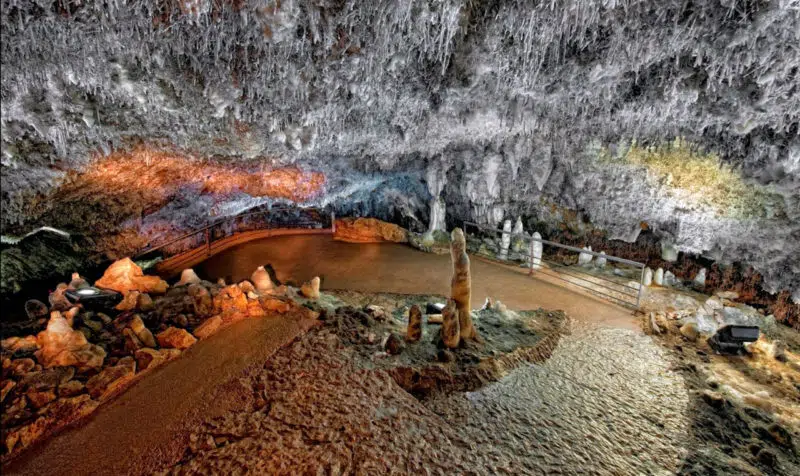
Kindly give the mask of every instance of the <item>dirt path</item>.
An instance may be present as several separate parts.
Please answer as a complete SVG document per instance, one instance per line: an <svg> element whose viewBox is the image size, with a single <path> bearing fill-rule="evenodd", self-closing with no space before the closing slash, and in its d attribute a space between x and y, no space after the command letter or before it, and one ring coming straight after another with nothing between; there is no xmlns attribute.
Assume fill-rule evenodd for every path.
<svg viewBox="0 0 800 476"><path fill-rule="evenodd" d="M300 283L317 275L322 278L322 289L343 289L370 292L388 292L408 294L448 294L451 268L449 255L432 255L401 244L353 244L335 241L330 236L295 236L273 238L251 242L237 246L215 256L195 268L200 275L214 280L219 277L226 277L235 281L247 279L258 264L271 264L282 281L288 280ZM548 280L528 277L526 269L500 265L472 256L472 307L480 307L487 296L500 300L513 309L535 309L539 307L563 310L573 318L624 328L640 329L632 315L632 311Z"/></svg>
<svg viewBox="0 0 800 476"><path fill-rule="evenodd" d="M64 474L91 474L95 475L146 474L179 460L186 445L187 431L205 419L224 414L228 409L236 407L244 390L222 385L240 375L251 365L261 365L277 350L313 325L313 320L285 317L244 320L195 345L179 358L147 376L118 398L100 409L83 425L57 435L4 469L3 474L49 475Z"/></svg>

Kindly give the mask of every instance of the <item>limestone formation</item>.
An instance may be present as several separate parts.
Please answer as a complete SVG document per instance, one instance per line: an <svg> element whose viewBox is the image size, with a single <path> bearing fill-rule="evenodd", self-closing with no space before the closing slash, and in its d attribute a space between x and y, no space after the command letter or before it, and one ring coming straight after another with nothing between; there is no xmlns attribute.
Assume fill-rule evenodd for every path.
<svg viewBox="0 0 800 476"><path fill-rule="evenodd" d="M372 218L345 218L336 220L336 230L334 235L334 239L347 242L364 243L392 242L403 243L408 242L408 235L405 229L397 225Z"/></svg>
<svg viewBox="0 0 800 476"><path fill-rule="evenodd" d="M308 282L303 284L300 290L302 295L309 299L318 299L320 294L320 277L315 277Z"/></svg>
<svg viewBox="0 0 800 476"><path fill-rule="evenodd" d="M418 305L414 304L409 310L409 314L406 338L406 341L411 342L416 342L420 340L422 333L422 312Z"/></svg>
<svg viewBox="0 0 800 476"><path fill-rule="evenodd" d="M174 286L183 286L193 284L200 284L201 280L192 268L187 268L182 271L180 279Z"/></svg>
<svg viewBox="0 0 800 476"><path fill-rule="evenodd" d="M603 268L606 266L607 262L606 253L603 251L601 251L600 254L602 256L598 256L595 264L597 268Z"/></svg>
<svg viewBox="0 0 800 476"><path fill-rule="evenodd" d="M151 331L147 328L139 315L135 315L131 321L129 325L130 328L141 342L144 346L152 348L156 347L156 341Z"/></svg>
<svg viewBox="0 0 800 476"><path fill-rule="evenodd" d="M227 323L233 322L247 317L248 313L248 300L238 285L233 284L221 289L213 299L213 305L214 313L222 316L223 320Z"/></svg>
<svg viewBox="0 0 800 476"><path fill-rule="evenodd" d="M156 276L145 276L141 268L137 265L129 258L124 258L113 263L99 280L95 282L95 287L110 289L123 293L134 290L145 293L164 294L168 288L168 284L163 280Z"/></svg>
<svg viewBox="0 0 800 476"><path fill-rule="evenodd" d="M540 269L542 266L543 246L541 234L538 232L534 232L533 235L532 247L533 263L533 269L536 270Z"/></svg>
<svg viewBox="0 0 800 476"><path fill-rule="evenodd" d="M512 224L510 220L505 220L503 226L503 232L501 236L501 243L500 250L498 258L502 260L508 260L508 253L511 241Z"/></svg>
<svg viewBox="0 0 800 476"><path fill-rule="evenodd" d="M693 281L693 285L696 289L701 290L705 289L706 273L706 268L700 268L702 269L698 272Z"/></svg>
<svg viewBox="0 0 800 476"><path fill-rule="evenodd" d="M664 261L673 262L677 261L678 257L678 252L677 248L673 245L662 241L661 246L661 256Z"/></svg>
<svg viewBox="0 0 800 476"><path fill-rule="evenodd" d="M125 293L123 299L116 305L115 309L119 311L129 311L137 309L140 293L137 291L130 291Z"/></svg>
<svg viewBox="0 0 800 476"><path fill-rule="evenodd" d="M49 295L48 299L50 304L51 311L65 311L69 309L72 305L64 293L68 290L68 285L65 283L60 283L53 292Z"/></svg>
<svg viewBox="0 0 800 476"><path fill-rule="evenodd" d="M72 289L80 289L90 287L90 284L76 272L72 272L71 280L68 287Z"/></svg>
<svg viewBox="0 0 800 476"><path fill-rule="evenodd" d="M664 272L663 268L658 268L655 272L653 277L653 281L655 285L659 286L663 286L664 284Z"/></svg>
<svg viewBox="0 0 800 476"><path fill-rule="evenodd" d="M646 267L643 274L643 282L644 286L651 286L653 283L653 278L654 278L652 269L648 267Z"/></svg>
<svg viewBox="0 0 800 476"><path fill-rule="evenodd" d="M154 368L166 362L175 358L180 355L180 351L177 349L162 349L158 350L149 348L147 348L136 351L134 357L136 361L138 371L141 372L141 371Z"/></svg>
<svg viewBox="0 0 800 476"><path fill-rule="evenodd" d="M251 275L251 280L255 288L259 293L270 292L273 288L273 284L270 278L269 274L263 266L259 266Z"/></svg>
<svg viewBox="0 0 800 476"><path fill-rule="evenodd" d="M453 267L453 271L451 281L451 299L455 302L459 324L459 334L462 339L477 339L477 335L472 322L471 311L471 288L470 261L466 251L466 241L463 231L459 228L455 228L451 234L451 259Z"/></svg>
<svg viewBox="0 0 800 476"><path fill-rule="evenodd" d="M246 295L250 293L255 293L256 289L254 285L250 281L246 280L244 280L238 284L243 293Z"/></svg>
<svg viewBox="0 0 800 476"><path fill-rule="evenodd" d="M663 285L666 286L675 286L678 282L678 280L674 274L670 271L666 271L664 274L663 279Z"/></svg>
<svg viewBox="0 0 800 476"><path fill-rule="evenodd" d="M197 339L186 331L187 330L173 327L168 327L168 328L156 336L160 346L164 348L173 348L182 350L190 347L197 342Z"/></svg>
<svg viewBox="0 0 800 476"><path fill-rule="evenodd" d="M593 258L593 256L591 253L581 252L578 257L578 265L583 266L590 264ZM588 251L591 252L592 250L591 246L590 246L582 248L584 251Z"/></svg>
<svg viewBox="0 0 800 476"><path fill-rule="evenodd" d="M445 307L442 311L442 318L441 335L442 341L446 347L453 349L458 347L460 340L460 332L457 305L455 301L450 299Z"/></svg>
<svg viewBox="0 0 800 476"><path fill-rule="evenodd" d="M73 366L79 368L96 368L102 366L106 353L101 347L88 343L84 334L71 328L66 319L57 311L53 311L46 329L38 334L37 341L40 349L34 353L39 363L46 368L58 366Z"/></svg>

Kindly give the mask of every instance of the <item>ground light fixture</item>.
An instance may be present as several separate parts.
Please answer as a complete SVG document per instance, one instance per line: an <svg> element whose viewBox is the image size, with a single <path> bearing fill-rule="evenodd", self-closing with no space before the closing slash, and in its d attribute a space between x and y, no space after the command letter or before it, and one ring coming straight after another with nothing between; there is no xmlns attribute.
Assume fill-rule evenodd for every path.
<svg viewBox="0 0 800 476"><path fill-rule="evenodd" d="M112 307L120 301L121 297L120 293L109 289L98 288L93 286L88 286L77 289L70 289L65 292L66 297L74 304L81 304L88 308L107 308Z"/></svg>
<svg viewBox="0 0 800 476"><path fill-rule="evenodd" d="M744 344L758 340L760 332L759 327L755 326L731 325L726 325L718 330L709 340L709 344L713 349L721 354L739 354L745 351Z"/></svg>

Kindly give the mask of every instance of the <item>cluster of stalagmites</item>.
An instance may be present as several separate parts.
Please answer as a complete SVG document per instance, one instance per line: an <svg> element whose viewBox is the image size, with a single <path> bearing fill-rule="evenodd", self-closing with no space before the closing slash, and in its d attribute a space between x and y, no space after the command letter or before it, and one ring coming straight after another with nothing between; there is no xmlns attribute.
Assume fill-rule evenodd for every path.
<svg viewBox="0 0 800 476"><path fill-rule="evenodd" d="M116 291L123 295L117 304L101 310L90 310L69 300L66 292L90 286L76 273L69 284L62 283L49 295L49 305L37 300L28 301L25 307L29 317L47 327L36 335L6 338L2 342L2 381L0 399L5 410L2 417L4 459L12 456L41 438L91 413L102 403L122 391L143 374L177 357L200 339L206 339L224 327L242 319L287 313L298 306L295 299L318 299L320 280L316 277L299 290L274 283L263 266L256 269L249 281L228 285L223 280L213 283L200 279L192 269L184 270L178 282L170 287L166 281L154 276L148 276L131 260L127 258L113 263L94 286Z"/></svg>

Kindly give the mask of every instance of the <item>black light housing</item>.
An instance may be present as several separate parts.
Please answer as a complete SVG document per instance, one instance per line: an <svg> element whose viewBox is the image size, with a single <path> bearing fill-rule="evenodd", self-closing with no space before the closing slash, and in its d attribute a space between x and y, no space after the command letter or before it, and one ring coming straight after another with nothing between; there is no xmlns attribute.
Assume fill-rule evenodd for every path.
<svg viewBox="0 0 800 476"><path fill-rule="evenodd" d="M716 351L722 354L738 354L744 352L744 344L758 340L760 332L759 326L726 325L718 330L708 341L709 345Z"/></svg>
<svg viewBox="0 0 800 476"><path fill-rule="evenodd" d="M66 297L74 304L80 304L87 308L107 309L113 307L121 301L121 294L112 290L99 288L91 286L74 289L69 289L65 291Z"/></svg>

